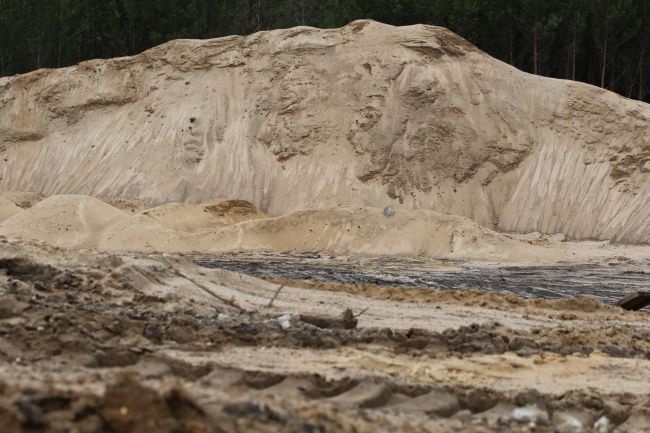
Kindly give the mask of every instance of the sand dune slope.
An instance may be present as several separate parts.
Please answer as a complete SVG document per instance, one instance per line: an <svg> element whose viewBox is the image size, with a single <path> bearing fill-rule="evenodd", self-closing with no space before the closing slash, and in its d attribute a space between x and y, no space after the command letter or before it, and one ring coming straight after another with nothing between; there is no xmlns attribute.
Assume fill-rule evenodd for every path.
<svg viewBox="0 0 650 433"><path fill-rule="evenodd" d="M110 226L98 241L97 246L102 249L117 250L130 250L147 251L152 250L174 252L206 251L211 248L209 239L223 227L244 221L265 218L266 215L247 202L239 200L225 200L212 200L200 205L173 203L163 205L143 211L128 218L121 219Z"/></svg>
<svg viewBox="0 0 650 433"><path fill-rule="evenodd" d="M95 246L104 229L110 225L127 217L125 213L97 199L91 197L72 195L62 195L48 198L12 217L0 224L0 235L43 240L53 245L69 247L90 247Z"/></svg>
<svg viewBox="0 0 650 433"><path fill-rule="evenodd" d="M0 199L9 201L19 207L24 209L32 206L46 198L45 194L40 193L20 191L8 191L0 193Z"/></svg>
<svg viewBox="0 0 650 433"><path fill-rule="evenodd" d="M137 213L117 209L98 199L83 196L66 195L47 198L29 209L21 210L0 224L0 235L42 240L56 246L94 248L111 251L131 251L183 253L218 253L248 251L259 251L374 256L424 256L445 259L530 263L554 263L566 261L612 260L623 255L634 260L650 257L650 247L613 245L607 242L563 242L561 237L554 239L537 235L515 237L499 234L464 217L441 214L436 212L399 210L391 217L385 216L382 209L345 207L299 211L278 217L270 217L254 208L250 203L237 200L213 200L201 205L181 204L167 204Z"/></svg>
<svg viewBox="0 0 650 433"><path fill-rule="evenodd" d="M335 254L390 255L448 257L507 258L514 242L463 217L445 215L429 211L401 211L391 218L385 217L379 208L344 208L339 209L308 210L296 212L280 217L243 223L226 228L218 232L214 239L210 239L212 251L235 249L246 250L262 249L272 251L313 251Z"/></svg>
<svg viewBox="0 0 650 433"><path fill-rule="evenodd" d="M14 204L14 203L4 198L0 198L0 222L4 221L21 212L22 212L22 209Z"/></svg>
<svg viewBox="0 0 650 433"><path fill-rule="evenodd" d="M344 208L300 211L276 218L268 218L247 202L216 200L203 205L169 204L131 215L92 197L66 195L50 197L0 224L0 235L44 240L56 246L95 247L106 250L119 250L185 252L216 252L250 250L289 251L314 251L333 254L402 255L421 255L441 257L509 259L516 242L462 217L444 215L429 211L398 211L394 217L386 217L379 208Z"/></svg>
<svg viewBox="0 0 650 433"><path fill-rule="evenodd" d="M176 40L133 57L86 62L70 68L34 72L0 81L0 190L30 190L51 194L78 194L133 197L155 204L174 202L200 203L213 197L238 197L275 216L300 210L342 207L382 207L387 203L404 210L429 210L468 217L481 225L500 231L563 233L570 237L606 239L637 243L650 243L650 106L588 85L528 75L496 60L446 29L428 26L393 27L370 21L357 21L340 29L324 30L304 27L203 41Z"/></svg>
<svg viewBox="0 0 650 433"><path fill-rule="evenodd" d="M110 250L145 250L193 252L218 252L251 250L317 252L336 254L399 255L424 255L438 257L480 258L505 259L511 257L512 245L518 243L480 226L465 218L444 215L428 211L401 211L393 218L386 218L380 209L366 208L354 209L344 208L302 211L275 218L253 220L200 233L180 232L138 217L122 221L107 229L99 244L100 248Z"/></svg>

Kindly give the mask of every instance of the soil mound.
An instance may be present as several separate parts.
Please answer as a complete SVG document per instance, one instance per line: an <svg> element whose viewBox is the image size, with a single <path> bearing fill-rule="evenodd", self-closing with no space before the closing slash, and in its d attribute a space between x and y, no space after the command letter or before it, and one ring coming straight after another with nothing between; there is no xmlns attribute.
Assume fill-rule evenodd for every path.
<svg viewBox="0 0 650 433"><path fill-rule="evenodd" d="M201 230L196 230L199 226L196 219L175 220L168 217L163 221L141 214L127 220L121 220L106 230L99 245L104 250L149 250L173 252L201 252L208 253L259 250L274 251L319 252L332 254L399 255L424 255L438 257L509 259L513 257L512 248L521 244L482 227L465 218L443 215L428 211L402 211L392 218L386 218L380 209L368 208L353 209L352 208L301 211L276 218L255 219L228 226L216 223L211 226L201 226ZM188 230L188 221L192 221L191 226L194 230ZM200 217L213 219L201 212ZM187 207L181 207L183 211L188 212Z"/></svg>
<svg viewBox="0 0 650 433"><path fill-rule="evenodd" d="M267 214L257 209L252 203L242 200L233 200L217 199L203 203L204 212L208 213L215 217L219 218L222 223L229 225L236 224L245 221L267 218L269 217Z"/></svg>
<svg viewBox="0 0 650 433"><path fill-rule="evenodd" d="M108 204L118 209L132 213L138 213L143 211L151 207L144 201L139 199L124 197L115 197L99 196L98 198Z"/></svg>
<svg viewBox="0 0 650 433"><path fill-rule="evenodd" d="M383 254L413 256L420 255L438 257L509 258L512 245L517 243L462 217L444 215L429 211L398 211L394 217L388 219L380 209L370 208L343 208L302 211L275 218L252 221L228 227L220 231L211 243L211 251L242 250L293 251L302 252L315 251L334 254L344 254L379 255Z"/></svg>
<svg viewBox="0 0 650 433"><path fill-rule="evenodd" d="M95 198L75 195L62 195L48 198L12 217L0 224L0 234L15 237L43 240L53 245L60 246L90 247L96 245L98 238L106 227L119 220L128 217L125 213Z"/></svg>
<svg viewBox="0 0 650 433"><path fill-rule="evenodd" d="M650 106L588 85L528 75L490 57L446 29L428 26L394 27L370 21L358 21L339 29L323 30L304 27L203 41L191 40L174 41L129 58L90 61L71 68L35 72L3 81L0 104L0 155L6 161L0 170L2 190L32 190L50 194L80 194L134 197L155 204L170 202L200 203L215 196L240 198L273 215L341 206L429 210L468 217L486 227L502 231L564 233L570 238L608 239L636 243L650 243L650 134Z"/></svg>
<svg viewBox="0 0 650 433"><path fill-rule="evenodd" d="M30 208L35 204L43 200L46 196L42 193L15 191L10 192L4 192L0 193L0 198L9 201L13 203L17 206L21 208Z"/></svg>

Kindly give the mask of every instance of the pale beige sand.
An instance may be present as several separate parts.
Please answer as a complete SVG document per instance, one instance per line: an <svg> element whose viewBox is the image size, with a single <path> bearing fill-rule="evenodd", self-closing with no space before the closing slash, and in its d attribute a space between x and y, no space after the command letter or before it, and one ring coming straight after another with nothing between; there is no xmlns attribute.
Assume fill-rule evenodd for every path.
<svg viewBox="0 0 650 433"><path fill-rule="evenodd" d="M541 354L525 358L512 353L500 355L471 355L463 358L433 359L429 356L415 357L411 355L402 356L391 353L373 353L366 350L347 349L323 350L310 352L288 349L247 347L249 348L231 348L227 351L215 354L201 353L193 354L168 352L172 356L196 363L215 363L221 366L233 367L244 365L248 368L277 373L305 373L316 371L327 378L338 379L352 375L371 375L380 372L388 376L404 377L426 383L471 386L483 386L502 391L528 389L533 389L543 393L561 393L588 388L602 392L621 390L633 394L647 395L649 391L647 385L650 380L650 360L616 358L598 354L587 356L561 356L554 354Z"/></svg>
<svg viewBox="0 0 650 433"><path fill-rule="evenodd" d="M0 198L0 222L4 221L17 214L21 213L22 209L16 205L11 201L4 198Z"/></svg>
<svg viewBox="0 0 650 433"><path fill-rule="evenodd" d="M446 29L428 26L394 27L370 21L359 21L337 30L321 30L304 27L203 41L176 40L130 58L91 61L69 68L36 72L0 81L0 154L6 161L0 168L0 190L34 190L51 195L64 193L133 197L154 204L173 202L201 203L213 197L238 197L275 216L307 209L326 209L344 206L381 208L388 203L405 210L429 210L468 217L483 226L500 231L563 233L570 238L610 240L637 243L650 242L650 106L589 85L528 75L490 57Z"/></svg>
<svg viewBox="0 0 650 433"><path fill-rule="evenodd" d="M565 242L562 237L547 237L536 235L521 236L503 235L483 227L464 217L445 215L430 211L412 211L398 210L394 217L386 217L380 208L343 208L300 211L279 217L269 217L246 202L233 200L219 200L201 205L167 204L135 214L117 209L100 200L84 196L65 195L50 197L0 223L0 235L42 240L57 246L94 248L113 251L138 251L219 253L235 251L310 252L339 255L364 255L415 256L499 262L538 263L552 263L566 261L610 260L618 256L641 260L650 258L650 246L613 245L608 242Z"/></svg>
<svg viewBox="0 0 650 433"><path fill-rule="evenodd" d="M43 200L46 196L44 194L40 193L24 191L7 191L5 192L0 192L0 199L8 200L13 203L17 206L21 208L28 208Z"/></svg>
<svg viewBox="0 0 650 433"><path fill-rule="evenodd" d="M113 223L125 218L127 214L97 199L91 197L70 195L62 195L48 198L12 217L0 224L0 233L17 237L42 240L57 246L76 247L88 247L95 246L106 228Z"/></svg>

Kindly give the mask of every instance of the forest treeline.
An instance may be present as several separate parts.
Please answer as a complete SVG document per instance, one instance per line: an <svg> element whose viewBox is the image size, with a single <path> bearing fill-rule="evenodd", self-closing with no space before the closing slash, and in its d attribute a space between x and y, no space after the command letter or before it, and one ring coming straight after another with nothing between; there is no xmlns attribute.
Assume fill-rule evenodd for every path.
<svg viewBox="0 0 650 433"><path fill-rule="evenodd" d="M302 25L321 27L339 27L359 18L369 18L395 25L422 23L448 27L486 52L525 71L547 76L578 80L616 91L624 96L650 101L650 0L0 0L0 76L21 73L44 67L62 67L93 58L106 58L134 54L169 40L179 38L208 38Z"/></svg>

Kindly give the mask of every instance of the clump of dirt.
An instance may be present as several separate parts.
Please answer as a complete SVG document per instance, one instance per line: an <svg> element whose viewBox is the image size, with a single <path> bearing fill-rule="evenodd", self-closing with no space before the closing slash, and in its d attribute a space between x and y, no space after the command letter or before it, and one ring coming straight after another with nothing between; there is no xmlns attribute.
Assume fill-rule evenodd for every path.
<svg viewBox="0 0 650 433"><path fill-rule="evenodd" d="M33 206L47 197L44 194L35 192L0 192L0 198L3 198L12 202L22 209L27 209Z"/></svg>
<svg viewBox="0 0 650 433"><path fill-rule="evenodd" d="M118 209L126 211L132 213L138 213L143 211L151 207L146 201L136 198L122 197L118 197L100 196L97 198Z"/></svg>
<svg viewBox="0 0 650 433"><path fill-rule="evenodd" d="M259 212L252 203L244 200L224 200L212 205L205 206L205 209L219 217L232 216L236 215L241 216L257 215Z"/></svg>
<svg viewBox="0 0 650 433"><path fill-rule="evenodd" d="M205 432L216 432L221 431L210 422L202 409L181 389L176 387L164 394L143 385L139 380L132 376L126 376L109 385L99 405L98 411L105 425L113 432L146 433L150 432L171 433L182 431Z"/></svg>

